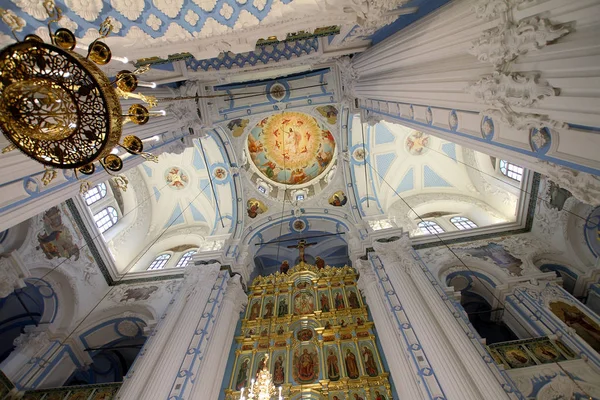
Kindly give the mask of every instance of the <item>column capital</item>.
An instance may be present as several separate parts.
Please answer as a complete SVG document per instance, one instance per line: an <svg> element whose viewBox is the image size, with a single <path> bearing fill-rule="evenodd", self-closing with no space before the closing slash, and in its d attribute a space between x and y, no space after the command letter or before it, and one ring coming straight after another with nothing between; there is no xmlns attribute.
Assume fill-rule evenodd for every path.
<svg viewBox="0 0 600 400"><path fill-rule="evenodd" d="M358 272L359 272L360 276L357 282L358 287L362 290L366 290L370 288L378 283L378 277L376 273L373 268L372 263L368 260L360 258L355 261L354 265Z"/></svg>
<svg viewBox="0 0 600 400"><path fill-rule="evenodd" d="M234 275L229 279L227 284L227 288L224 295L223 302L229 302L233 304L233 310L237 312L242 312L247 303L247 296L244 291L243 286L241 281L242 277L239 275Z"/></svg>
<svg viewBox="0 0 600 400"><path fill-rule="evenodd" d="M212 263L195 265L189 265L185 270L183 283L186 294L189 294L198 288L205 286L207 287L212 286L220 270L221 264L217 262Z"/></svg>
<svg viewBox="0 0 600 400"><path fill-rule="evenodd" d="M356 83L359 78L359 74L354 68L349 57L345 56L340 58L336 60L336 64L340 72L341 80L343 91L343 100L349 103L352 105L356 96L355 87Z"/></svg>

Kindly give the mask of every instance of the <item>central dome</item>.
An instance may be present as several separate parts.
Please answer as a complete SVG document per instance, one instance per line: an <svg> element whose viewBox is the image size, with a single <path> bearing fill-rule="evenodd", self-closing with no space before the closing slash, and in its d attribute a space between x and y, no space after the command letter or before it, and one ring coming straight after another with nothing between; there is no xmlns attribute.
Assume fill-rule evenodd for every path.
<svg viewBox="0 0 600 400"><path fill-rule="evenodd" d="M264 176L275 182L288 185L299 185L307 183L323 174L332 162L335 152L335 141L330 131L314 117L300 112L285 112L270 116L262 120L253 128L248 136L248 152L253 163Z"/></svg>

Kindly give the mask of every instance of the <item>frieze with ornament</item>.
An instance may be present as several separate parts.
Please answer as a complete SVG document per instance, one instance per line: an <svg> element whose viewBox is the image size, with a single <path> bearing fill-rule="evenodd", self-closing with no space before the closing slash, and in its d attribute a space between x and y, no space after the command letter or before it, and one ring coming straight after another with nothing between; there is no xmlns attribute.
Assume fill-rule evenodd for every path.
<svg viewBox="0 0 600 400"><path fill-rule="evenodd" d="M239 399L242 387L247 392L252 380L265 365L271 374L274 385L282 388L283 398L291 398L301 393L322 396L326 399L393 399L388 373L379 353L373 323L370 319L364 301L356 285L358 276L356 270L348 266L340 268L326 266L324 260L318 259L317 266L302 262L286 271L255 278L249 289L248 305L242 321L241 334L234 339L235 362L225 391L227 400Z"/></svg>

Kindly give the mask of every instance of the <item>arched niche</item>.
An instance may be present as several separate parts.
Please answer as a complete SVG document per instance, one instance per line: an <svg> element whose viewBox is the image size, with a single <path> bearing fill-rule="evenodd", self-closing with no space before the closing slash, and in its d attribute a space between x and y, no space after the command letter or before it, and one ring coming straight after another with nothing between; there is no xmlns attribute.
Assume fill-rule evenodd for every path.
<svg viewBox="0 0 600 400"><path fill-rule="evenodd" d="M27 239L27 235L30 227L30 220L27 220L4 231L0 232L0 253L8 253L21 247Z"/></svg>

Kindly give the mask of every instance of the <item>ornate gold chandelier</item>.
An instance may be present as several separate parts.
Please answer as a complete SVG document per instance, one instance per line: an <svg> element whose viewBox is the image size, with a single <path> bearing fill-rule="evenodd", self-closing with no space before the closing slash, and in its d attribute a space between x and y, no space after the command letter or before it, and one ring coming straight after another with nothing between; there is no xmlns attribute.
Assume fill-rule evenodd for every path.
<svg viewBox="0 0 600 400"><path fill-rule="evenodd" d="M142 156L148 160L157 161L156 157L144 152L142 139L132 135L121 138L123 124L129 122L141 125L147 123L151 115L164 115L164 112L150 112L149 108L156 107L157 98L131 93L139 86L151 86L138 80L138 75L147 71L149 67L143 67L133 71L120 71L112 82L97 65L106 65L112 58L111 49L102 41L112 30L110 19L104 20L99 30L100 36L89 45L86 58L73 51L76 45L75 35L69 29L61 28L52 33L51 24L61 19L62 13L52 0L44 0L44 6L50 17L48 24L51 43L45 43L38 35L27 35L22 42L17 40L15 33L23 28L22 22L13 12L0 9L0 15L12 30L17 42L0 50L0 128L12 144L3 149L3 153L17 149L47 167L42 182L47 185L56 175L54 168L71 169L86 175L94 174L97 162L110 174L120 171L123 167L123 161L114 151L115 146L120 146L130 153ZM145 101L148 105L134 104L124 114L118 97L127 98L132 97ZM124 189L128 181L120 174L115 180ZM83 182L81 190L86 191L90 183Z"/></svg>
<svg viewBox="0 0 600 400"><path fill-rule="evenodd" d="M247 397L244 396L244 388L241 389L240 398L239 400L271 400L271 398L277 394L277 389L273 383L271 375L267 367L269 355L265 353L264 363L263 368L259 372L256 380L252 379L250 388ZM281 385L278 390L278 399L282 400L281 391Z"/></svg>

